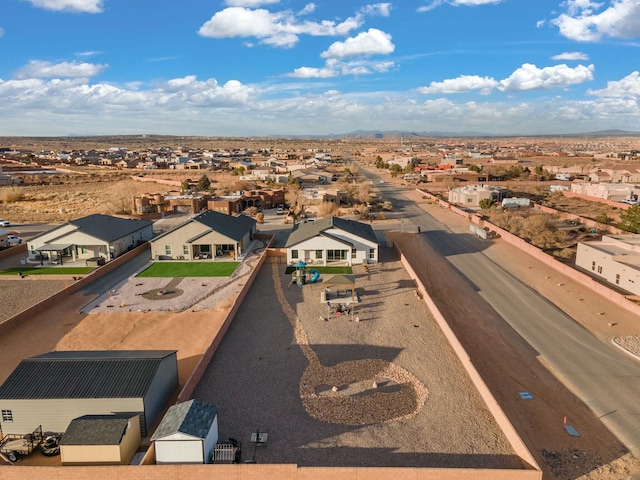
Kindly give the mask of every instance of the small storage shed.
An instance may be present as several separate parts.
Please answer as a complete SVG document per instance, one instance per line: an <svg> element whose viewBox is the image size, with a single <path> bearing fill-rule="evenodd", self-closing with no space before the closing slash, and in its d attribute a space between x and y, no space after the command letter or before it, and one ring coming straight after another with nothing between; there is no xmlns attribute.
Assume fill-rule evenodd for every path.
<svg viewBox="0 0 640 480"><path fill-rule="evenodd" d="M141 443L139 414L130 415L120 414L118 415L86 415L73 420L60 440L61 465L124 465L129 464Z"/></svg>
<svg viewBox="0 0 640 480"><path fill-rule="evenodd" d="M154 443L155 448L156 464L194 464L211 463L214 450L218 440L218 422L217 418L218 408L214 405L201 401L192 399L186 402L171 406L168 410L151 439Z"/></svg>

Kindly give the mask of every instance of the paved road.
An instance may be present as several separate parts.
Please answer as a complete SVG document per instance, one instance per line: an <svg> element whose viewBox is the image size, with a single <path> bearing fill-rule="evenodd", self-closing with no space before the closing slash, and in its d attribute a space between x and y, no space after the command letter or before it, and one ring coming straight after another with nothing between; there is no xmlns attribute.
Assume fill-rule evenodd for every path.
<svg viewBox="0 0 640 480"><path fill-rule="evenodd" d="M470 281L476 290L515 331L539 353L540 359L564 385L577 395L626 446L636 456L640 456L640 363L612 345L599 340L569 316L503 269L482 253L483 242L470 235L454 234L445 226L403 196L401 189L380 181L374 175L361 169L362 173L373 181L383 195L394 203L394 209L421 229L428 242L464 276Z"/></svg>

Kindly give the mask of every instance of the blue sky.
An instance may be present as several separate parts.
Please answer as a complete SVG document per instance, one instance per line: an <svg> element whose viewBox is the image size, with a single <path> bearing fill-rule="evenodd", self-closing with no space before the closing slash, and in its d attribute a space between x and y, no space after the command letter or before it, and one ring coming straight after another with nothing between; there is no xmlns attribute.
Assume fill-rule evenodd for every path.
<svg viewBox="0 0 640 480"><path fill-rule="evenodd" d="M612 129L640 131L640 0L398 0L394 2L261 0L1 0L0 9L0 135L34 136L136 134L230 136L309 135L339 134L360 130L504 134L511 135L578 133Z"/></svg>

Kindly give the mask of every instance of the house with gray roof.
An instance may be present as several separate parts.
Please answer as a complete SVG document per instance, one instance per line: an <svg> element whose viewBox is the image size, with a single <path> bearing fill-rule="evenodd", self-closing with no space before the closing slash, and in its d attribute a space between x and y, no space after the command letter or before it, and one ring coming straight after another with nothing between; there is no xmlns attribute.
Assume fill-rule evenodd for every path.
<svg viewBox="0 0 640 480"><path fill-rule="evenodd" d="M145 436L148 429L157 419L178 386L178 371L176 351L158 350L116 350L112 351L54 351L22 360L16 368L0 387L0 428L4 434L26 434L41 424L43 431L65 432L72 420L83 415L100 415L118 413L139 414L141 435Z"/></svg>
<svg viewBox="0 0 640 480"><path fill-rule="evenodd" d="M308 223L302 223L296 224L291 232L285 245L287 252L287 264L294 264L300 261L310 265L332 266L361 264L366 263L378 263L378 243L375 233L369 224L337 217L331 217Z"/></svg>
<svg viewBox="0 0 640 480"><path fill-rule="evenodd" d="M254 238L256 231L256 220L244 215L233 216L214 211L208 210L191 218L185 222L151 240L151 251L153 260L196 260L222 258L238 258L246 252Z"/></svg>
<svg viewBox="0 0 640 480"><path fill-rule="evenodd" d="M202 401L193 399L170 407L151 438L154 443L156 460L156 464L211 463L214 450L218 440L218 409L215 405Z"/></svg>
<svg viewBox="0 0 640 480"><path fill-rule="evenodd" d="M141 443L140 424L139 414L115 414L113 415L86 415L72 420L59 442L62 465L126 465L130 463Z"/></svg>
<svg viewBox="0 0 640 480"><path fill-rule="evenodd" d="M28 254L30 260L40 260L44 257L56 262L75 261L90 258L102 257L107 261L115 258L125 253L135 247L151 239L153 235L153 225L151 221L130 219L98 214L94 214L67 222L35 237L28 241Z"/></svg>

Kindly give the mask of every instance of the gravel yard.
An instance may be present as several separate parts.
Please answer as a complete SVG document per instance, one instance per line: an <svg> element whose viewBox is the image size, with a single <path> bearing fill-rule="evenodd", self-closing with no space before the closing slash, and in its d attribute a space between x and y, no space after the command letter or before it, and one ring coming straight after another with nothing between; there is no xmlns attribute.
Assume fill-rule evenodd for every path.
<svg viewBox="0 0 640 480"><path fill-rule="evenodd" d="M56 293L72 282L69 280L42 280L22 279L16 278L9 280L0 280L0 323L10 318L14 315L30 307Z"/></svg>
<svg viewBox="0 0 640 480"><path fill-rule="evenodd" d="M268 444L257 451L259 463L294 463L311 466L410 466L522 468L521 463L495 423L424 304L415 294L415 286L391 249L381 249L383 262L372 267L369 274L361 267L355 267L356 285L361 301L352 316L327 317L327 307L319 302L322 283L286 288L289 282L282 265L264 265L194 395L219 406L220 439L235 438L243 442L245 459L253 454L248 439L257 428L268 433Z"/></svg>

